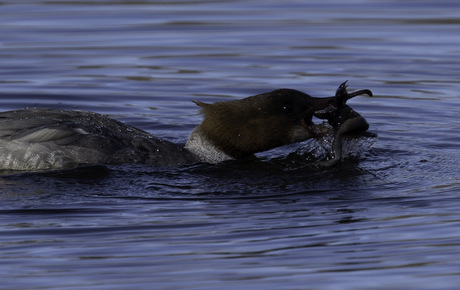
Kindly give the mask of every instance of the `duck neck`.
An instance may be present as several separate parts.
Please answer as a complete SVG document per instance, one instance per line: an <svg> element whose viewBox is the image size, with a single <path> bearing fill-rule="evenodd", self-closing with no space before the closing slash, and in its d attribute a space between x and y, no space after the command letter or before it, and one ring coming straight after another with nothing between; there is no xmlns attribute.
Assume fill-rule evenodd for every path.
<svg viewBox="0 0 460 290"><path fill-rule="evenodd" d="M197 126L191 133L185 146L185 149L197 156L200 161L203 162L214 164L228 160L235 159L215 146L210 139L206 137L200 126Z"/></svg>

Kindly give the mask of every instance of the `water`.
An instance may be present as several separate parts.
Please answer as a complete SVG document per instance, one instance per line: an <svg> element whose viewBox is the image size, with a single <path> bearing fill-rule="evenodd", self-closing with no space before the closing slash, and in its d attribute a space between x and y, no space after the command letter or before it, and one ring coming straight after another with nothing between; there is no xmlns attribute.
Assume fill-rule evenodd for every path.
<svg viewBox="0 0 460 290"><path fill-rule="evenodd" d="M374 97L359 96L349 104L368 119L372 131L380 135L374 144L360 144L359 156L333 169L315 171L302 166L303 151L310 143L288 146L260 154L258 160L167 169L144 166L91 167L57 173L3 175L0 180L0 278L3 288L90 288L226 289L255 287L272 289L457 288L460 284L460 205L457 200L460 192L458 137L460 44L460 4L456 1L177 1L0 1L0 98L2 111L33 106L88 110L103 113L177 143L185 143L190 131L202 120L191 98L209 102L237 99L283 87L298 89L317 97L330 96L341 82L349 80L350 89L372 89Z"/></svg>

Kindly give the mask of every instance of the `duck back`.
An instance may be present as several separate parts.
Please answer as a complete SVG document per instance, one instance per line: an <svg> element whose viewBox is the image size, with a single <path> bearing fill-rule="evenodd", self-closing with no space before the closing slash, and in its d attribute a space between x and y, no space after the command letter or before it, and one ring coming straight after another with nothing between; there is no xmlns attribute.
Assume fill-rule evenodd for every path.
<svg viewBox="0 0 460 290"><path fill-rule="evenodd" d="M0 170L42 170L72 168L82 164L113 164L130 163L149 164L159 166L178 166L194 162L195 158L192 154L175 144L159 139L148 133L100 114L89 112L33 108L0 113Z"/></svg>

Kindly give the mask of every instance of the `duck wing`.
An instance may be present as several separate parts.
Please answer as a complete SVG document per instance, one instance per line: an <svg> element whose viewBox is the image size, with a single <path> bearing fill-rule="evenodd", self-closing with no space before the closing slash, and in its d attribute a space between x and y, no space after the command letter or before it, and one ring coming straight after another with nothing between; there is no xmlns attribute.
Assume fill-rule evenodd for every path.
<svg viewBox="0 0 460 290"><path fill-rule="evenodd" d="M29 170L71 168L81 164L109 164L132 163L143 163L162 166L175 166L193 162L194 158L189 152L172 143L157 138L146 132L115 120L103 115L90 112L32 108L0 113L0 169Z"/></svg>

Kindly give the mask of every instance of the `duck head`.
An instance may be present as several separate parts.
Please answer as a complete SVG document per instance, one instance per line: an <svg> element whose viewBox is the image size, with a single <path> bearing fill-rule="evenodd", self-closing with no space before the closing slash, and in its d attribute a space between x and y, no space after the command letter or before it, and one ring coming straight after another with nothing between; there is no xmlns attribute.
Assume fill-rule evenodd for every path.
<svg viewBox="0 0 460 290"><path fill-rule="evenodd" d="M284 145L303 141L316 136L316 126L312 121L313 114L318 110L322 110L336 102L336 97L324 98L316 98L302 92L290 89L280 89L274 91L249 97L243 99L210 104L194 101L197 105L201 107L204 118L203 122L193 130L186 145L187 149L198 156L203 162L215 163L230 159L236 159Z"/></svg>

